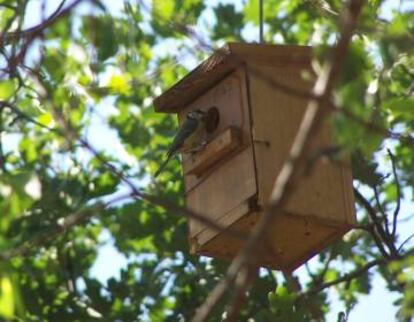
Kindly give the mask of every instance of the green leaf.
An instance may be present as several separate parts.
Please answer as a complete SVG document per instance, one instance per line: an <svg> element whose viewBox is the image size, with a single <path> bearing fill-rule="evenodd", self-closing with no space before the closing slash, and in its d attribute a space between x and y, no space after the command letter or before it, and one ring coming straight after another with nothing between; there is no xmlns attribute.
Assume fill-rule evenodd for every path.
<svg viewBox="0 0 414 322"><path fill-rule="evenodd" d="M16 14L15 10L11 9L12 8L2 7L0 13L0 29L5 31L6 32L8 31L3 29L8 25L9 23L10 25L11 20L13 20L17 19L17 15L16 17L12 17ZM9 27L10 29L10 26Z"/></svg>
<svg viewBox="0 0 414 322"><path fill-rule="evenodd" d="M214 11L218 21L221 22L216 24L213 30L213 39L218 39L222 38L227 39L241 39L241 31L243 27L243 14L236 11L235 6L232 4L222 5L224 4L220 4L214 8Z"/></svg>
<svg viewBox="0 0 414 322"><path fill-rule="evenodd" d="M410 121L414 120L414 97L409 97L405 98L394 98L390 99L385 102L384 103L384 108L390 111L392 116L399 119L400 120L406 121Z"/></svg>
<svg viewBox="0 0 414 322"><path fill-rule="evenodd" d="M13 286L11 278L7 275L3 275L1 276L0 277L0 316L4 318L9 319L13 317L14 316L15 306L15 302L14 300L15 296L13 290Z"/></svg>
<svg viewBox="0 0 414 322"><path fill-rule="evenodd" d="M17 88L17 84L16 80L12 79L10 80L0 81L0 100L7 100L11 98L14 94Z"/></svg>
<svg viewBox="0 0 414 322"><path fill-rule="evenodd" d="M49 113L45 113L41 115L40 115L37 120L39 123L45 126L49 126L53 119L52 115Z"/></svg>
<svg viewBox="0 0 414 322"><path fill-rule="evenodd" d="M112 18L108 16L103 16L99 17L93 16L84 16L83 21L82 31L83 33L95 47L97 51L99 61L104 61L109 58L116 54L118 46L115 28L116 28Z"/></svg>
<svg viewBox="0 0 414 322"><path fill-rule="evenodd" d="M354 178L369 186L374 187L378 185L382 182L382 177L378 170L378 165L376 161L370 158L368 158L360 151L355 151L352 155L352 167Z"/></svg>
<svg viewBox="0 0 414 322"><path fill-rule="evenodd" d="M162 1L158 1L154 2L153 6L153 10L159 18L166 20L166 21L172 18L173 12L174 14L175 1L171 0L164 0Z"/></svg>

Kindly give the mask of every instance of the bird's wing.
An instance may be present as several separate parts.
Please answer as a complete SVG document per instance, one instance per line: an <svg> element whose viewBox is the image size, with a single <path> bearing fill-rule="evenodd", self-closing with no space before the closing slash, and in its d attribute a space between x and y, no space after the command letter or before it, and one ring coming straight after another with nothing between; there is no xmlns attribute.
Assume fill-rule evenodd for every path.
<svg viewBox="0 0 414 322"><path fill-rule="evenodd" d="M167 153L167 156L171 156L175 154L180 147L182 146L186 139L192 135L197 129L199 120L193 119L189 119L187 118L175 136L173 141Z"/></svg>
<svg viewBox="0 0 414 322"><path fill-rule="evenodd" d="M167 153L166 159L161 165L156 172L154 176L156 178L163 170L171 158L180 148L191 135L197 130L199 121L194 119L186 119L175 136L171 145Z"/></svg>

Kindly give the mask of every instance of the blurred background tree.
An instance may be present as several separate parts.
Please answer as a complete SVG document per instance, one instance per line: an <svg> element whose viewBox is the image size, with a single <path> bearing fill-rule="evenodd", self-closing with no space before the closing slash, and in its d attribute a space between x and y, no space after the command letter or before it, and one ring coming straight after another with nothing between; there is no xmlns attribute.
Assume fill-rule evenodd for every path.
<svg viewBox="0 0 414 322"><path fill-rule="evenodd" d="M65 1L1 0L0 8L0 318L13 321L188 321L224 273L229 263L188 255L185 216L130 194L131 187L183 206L183 190L179 163L174 161L156 183L151 179L177 127L173 117L153 113L152 100L227 41L257 41L258 1L209 1L193 0L131 1L69 0ZM414 314L414 250L411 238L413 229L414 141L412 134L414 126L414 12L406 0L390 9L390 1L370 0L365 3L340 79L332 99L337 108L332 117L338 147L353 155L354 182L359 226L298 271L301 290L293 292L281 273L262 269L240 312L242 321L295 321L326 320L329 315L345 322L362 294L371 294L374 274L380 276L389 291L398 294L395 304L396 319L410 322ZM326 56L327 48L335 43L339 31L337 23L342 4L341 0L264 0L264 36L267 43L311 45L315 47L314 67L317 74ZM118 276L102 282L92 271L100 250L109 239L126 261ZM332 312L331 289L335 289L344 312ZM211 321L225 319L226 302L211 313ZM116 259L108 258L105 263L115 271L121 266ZM320 313L317 318L308 308L310 304Z"/></svg>

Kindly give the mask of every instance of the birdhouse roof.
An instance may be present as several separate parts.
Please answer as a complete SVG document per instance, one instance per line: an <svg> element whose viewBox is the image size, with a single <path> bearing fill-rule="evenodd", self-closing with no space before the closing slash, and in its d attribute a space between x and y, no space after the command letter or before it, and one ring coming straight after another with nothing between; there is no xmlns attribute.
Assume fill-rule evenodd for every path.
<svg viewBox="0 0 414 322"><path fill-rule="evenodd" d="M174 113L178 112L192 101L198 97L239 66L251 62L282 66L288 64L302 65L309 64L311 53L311 47L304 46L282 45L259 44L229 43L217 50L207 59L174 85L154 100L154 104L156 112Z"/></svg>

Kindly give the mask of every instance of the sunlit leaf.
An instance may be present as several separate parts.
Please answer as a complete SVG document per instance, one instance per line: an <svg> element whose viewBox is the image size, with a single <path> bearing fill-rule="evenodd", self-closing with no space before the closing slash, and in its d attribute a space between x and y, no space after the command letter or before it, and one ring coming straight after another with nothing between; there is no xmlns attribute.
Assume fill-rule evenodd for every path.
<svg viewBox="0 0 414 322"><path fill-rule="evenodd" d="M0 277L0 316L6 319L10 319L14 316L15 306L14 300L13 287L12 282L9 276L5 275L1 276Z"/></svg>
<svg viewBox="0 0 414 322"><path fill-rule="evenodd" d="M17 85L15 80L11 79L11 80L0 81L0 100L7 100L13 96L17 88Z"/></svg>

